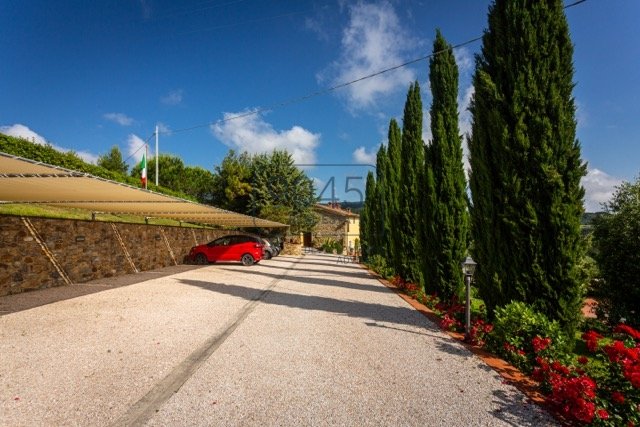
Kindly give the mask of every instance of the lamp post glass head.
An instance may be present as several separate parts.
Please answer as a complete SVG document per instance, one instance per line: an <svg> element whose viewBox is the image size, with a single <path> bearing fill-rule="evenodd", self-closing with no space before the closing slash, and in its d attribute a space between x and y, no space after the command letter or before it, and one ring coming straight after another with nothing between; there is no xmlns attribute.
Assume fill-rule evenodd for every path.
<svg viewBox="0 0 640 427"><path fill-rule="evenodd" d="M465 260L462 263L462 269L465 276L473 276L474 274L477 263L469 256L467 256Z"/></svg>

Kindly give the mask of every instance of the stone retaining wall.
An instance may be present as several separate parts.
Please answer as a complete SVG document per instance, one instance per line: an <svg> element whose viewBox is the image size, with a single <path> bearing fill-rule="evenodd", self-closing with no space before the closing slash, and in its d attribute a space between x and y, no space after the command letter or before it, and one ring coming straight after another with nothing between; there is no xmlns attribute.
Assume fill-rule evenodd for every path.
<svg viewBox="0 0 640 427"><path fill-rule="evenodd" d="M171 265L182 264L191 247L210 241L229 232L223 230L201 229L178 227L77 220L68 220L7 216L0 215L0 296L30 290L84 282L95 279L154 269Z"/></svg>

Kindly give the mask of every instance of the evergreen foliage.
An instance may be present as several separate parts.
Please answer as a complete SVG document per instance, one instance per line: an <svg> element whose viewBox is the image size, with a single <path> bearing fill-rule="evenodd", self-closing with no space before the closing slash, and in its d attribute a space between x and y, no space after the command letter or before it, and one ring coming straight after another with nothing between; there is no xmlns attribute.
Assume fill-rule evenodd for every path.
<svg viewBox="0 0 640 427"><path fill-rule="evenodd" d="M427 291L435 291L442 297L449 299L461 292L463 284L463 278L460 264L466 254L468 221L465 174L463 168L461 138L458 126L458 70L451 47L437 29L430 66L430 81L433 98L430 112L432 137L431 143L425 150L425 166L423 196L425 202L422 233L425 285Z"/></svg>
<svg viewBox="0 0 640 427"><path fill-rule="evenodd" d="M387 192L385 175L387 174L388 162L387 152L384 146L380 146L377 154L376 165L375 200L373 207L372 219L373 224L374 240L374 254L383 256L387 256L387 244L389 233L387 233L386 226L386 217L387 211L386 204Z"/></svg>
<svg viewBox="0 0 640 427"><path fill-rule="evenodd" d="M401 156L402 136L400 127L395 119L391 119L388 132L388 145L386 150L388 163L383 180L385 181L384 222L385 235L389 237L386 240L386 254L390 268L395 272L399 272L403 261L402 252L402 238L397 228L401 220L399 200L401 167Z"/></svg>
<svg viewBox="0 0 640 427"><path fill-rule="evenodd" d="M292 156L286 151L275 150L267 154L250 155L245 152L238 154L230 150L222 163L215 168L216 172L213 182L212 198L215 205L233 211L289 224L293 233L308 231L317 223L318 219L312 208L316 201L313 184L306 174L295 166Z"/></svg>
<svg viewBox="0 0 640 427"><path fill-rule="evenodd" d="M364 204L360 218L360 227L361 243L364 261L370 260L375 253L375 245L376 245L374 233L375 227L374 218L374 210L373 206L376 202L376 184L373 172L369 171L366 178L365 195L365 199Z"/></svg>
<svg viewBox="0 0 640 427"><path fill-rule="evenodd" d="M212 203L213 174L209 171L200 167L196 167L186 166L181 158L177 156L169 154L160 154L158 157L158 164L159 176L158 182L160 187L172 189L187 194L201 203L210 204ZM156 179L156 157L150 157L147 163L147 175L149 184L155 183ZM131 171L131 176L135 177L139 179L141 172L140 164L136 164Z"/></svg>
<svg viewBox="0 0 640 427"><path fill-rule="evenodd" d="M572 96L573 83L572 46L561 0L516 2L507 0L496 0L489 11L489 26L483 37L482 52L476 59L476 70L473 80L475 92L471 107L473 120L471 137L469 141L471 170L470 183L473 199L471 222L474 245L473 255L478 263L476 277L481 295L491 313L495 307L505 305L513 300L529 303L550 318L558 320L572 338L582 303L582 291L577 279L577 264L581 257L580 234L580 220L584 192L579 183L587 168L580 159L580 146L576 139L575 105Z"/></svg>
<svg viewBox="0 0 640 427"><path fill-rule="evenodd" d="M399 202L400 214L395 228L400 235L402 250L398 252L402 257L399 274L408 281L422 284L421 270L422 260L420 239L416 229L423 216L421 199L422 192L420 187L423 181L424 159L424 145L422 139L422 125L423 115L419 84L417 81L410 86L404 109L401 151L400 152L400 173Z"/></svg>
<svg viewBox="0 0 640 427"><path fill-rule="evenodd" d="M221 208L241 213L248 213L249 207L250 195L252 191L251 182L251 158L246 152L239 155L233 150L229 150L221 164L215 167L215 171L213 185L213 204Z"/></svg>
<svg viewBox="0 0 640 427"><path fill-rule="evenodd" d="M104 155L100 155L97 161L97 165L104 168L121 174L126 176L128 169L128 165L123 161L122 154L118 146L117 145L112 147L109 153Z"/></svg>
<svg viewBox="0 0 640 427"><path fill-rule="evenodd" d="M606 206L606 213L594 218L594 242L597 250L596 255L600 268L604 278L604 282L599 289L602 297L601 305L609 315L610 321L617 322L621 318L625 318L627 323L640 328L640 175L634 183L624 182L617 190L612 199Z"/></svg>
<svg viewBox="0 0 640 427"><path fill-rule="evenodd" d="M314 186L310 178L302 171L296 167L292 156L286 150L276 150L267 154L258 154L252 157L251 166L251 189L249 207L249 214L271 220L282 222L290 225L292 234L311 230L318 220L312 208L316 201Z"/></svg>

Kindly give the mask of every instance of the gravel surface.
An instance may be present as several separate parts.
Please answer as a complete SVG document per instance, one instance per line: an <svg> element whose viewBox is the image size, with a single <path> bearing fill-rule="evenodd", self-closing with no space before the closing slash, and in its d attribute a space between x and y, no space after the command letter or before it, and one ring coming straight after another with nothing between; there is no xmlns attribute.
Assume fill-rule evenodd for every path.
<svg viewBox="0 0 640 427"><path fill-rule="evenodd" d="M127 285L10 314L0 317L0 425L89 425L209 426L243 425L555 425L555 421L479 360L357 265L338 264L336 257L316 254L297 257L278 257L249 268L234 264L217 264Z"/></svg>

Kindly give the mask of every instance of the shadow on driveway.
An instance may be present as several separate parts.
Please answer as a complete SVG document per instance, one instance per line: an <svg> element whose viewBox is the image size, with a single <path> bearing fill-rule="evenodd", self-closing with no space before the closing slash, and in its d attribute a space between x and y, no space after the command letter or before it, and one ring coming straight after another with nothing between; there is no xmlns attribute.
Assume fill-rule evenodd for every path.
<svg viewBox="0 0 640 427"><path fill-rule="evenodd" d="M342 300L328 297L293 294L272 290L262 298L262 303L314 311L318 310L377 322L381 322L418 327L433 332L439 331L438 327L430 322L411 307L397 307L351 300ZM179 283L197 287L214 292L250 300L255 298L256 289L235 285L187 279L178 279ZM300 280L296 276L287 280Z"/></svg>

